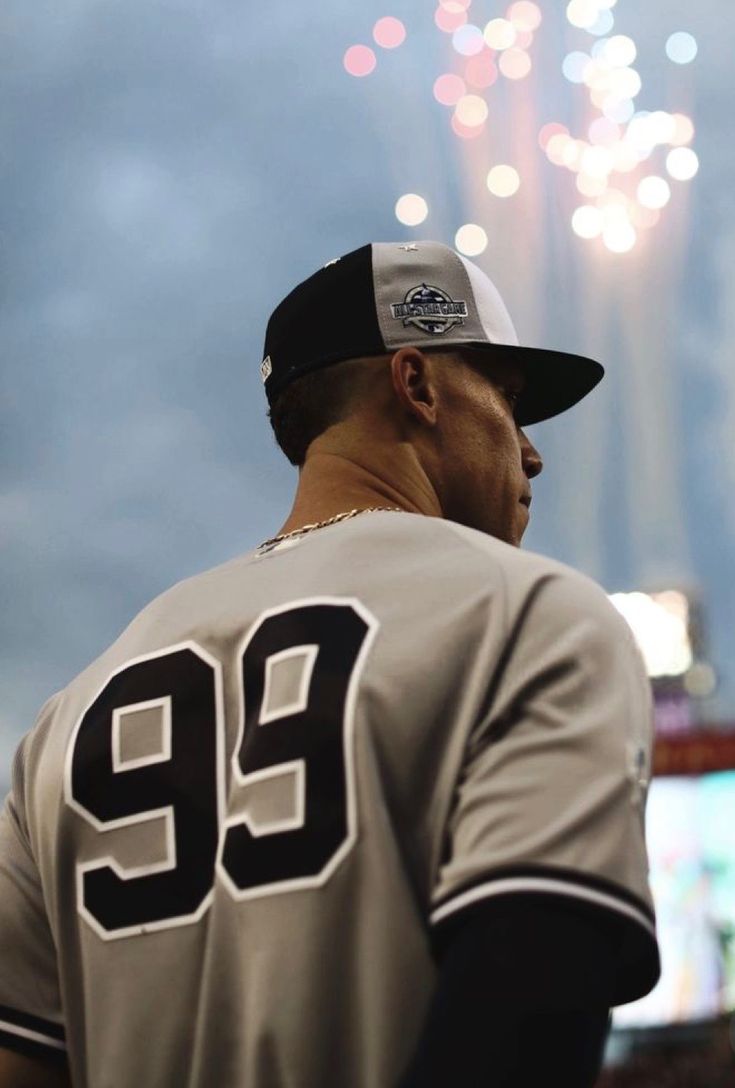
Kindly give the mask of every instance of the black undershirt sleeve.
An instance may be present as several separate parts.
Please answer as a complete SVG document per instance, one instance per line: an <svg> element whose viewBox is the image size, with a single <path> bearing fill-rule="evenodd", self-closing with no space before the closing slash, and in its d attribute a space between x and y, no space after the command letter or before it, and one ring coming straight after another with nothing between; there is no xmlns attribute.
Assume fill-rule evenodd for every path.
<svg viewBox="0 0 735 1088"><path fill-rule="evenodd" d="M569 1088L592 1088L599 1074L608 1033L620 934L614 918L566 899L536 893L488 900L462 912L443 936L438 983L417 1048L397 1088L537 1088L541 1083Z"/></svg>

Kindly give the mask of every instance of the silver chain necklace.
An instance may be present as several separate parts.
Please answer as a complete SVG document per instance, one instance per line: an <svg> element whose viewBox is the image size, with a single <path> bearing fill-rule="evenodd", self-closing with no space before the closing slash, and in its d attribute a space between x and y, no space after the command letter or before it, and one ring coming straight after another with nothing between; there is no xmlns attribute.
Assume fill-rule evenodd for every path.
<svg viewBox="0 0 735 1088"><path fill-rule="evenodd" d="M256 548L256 551L279 542L288 538L306 533L312 530L320 528L337 522L341 520L345 520L361 513L381 511L388 511L405 512L402 508L394 507L372 507L374 508L356 509L338 514L324 521L316 523L309 524L292 531L278 535L265 541Z"/></svg>

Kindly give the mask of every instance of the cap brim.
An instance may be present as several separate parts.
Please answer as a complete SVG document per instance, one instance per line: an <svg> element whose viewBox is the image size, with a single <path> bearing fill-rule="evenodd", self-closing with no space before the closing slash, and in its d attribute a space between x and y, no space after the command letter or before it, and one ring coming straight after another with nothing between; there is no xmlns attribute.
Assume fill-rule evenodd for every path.
<svg viewBox="0 0 735 1088"><path fill-rule="evenodd" d="M565 411L579 402L599 383L604 374L604 367L598 362L586 357L549 349L507 345L495 345L476 341L456 346L470 348L480 352L486 352L494 358L506 357L511 361L522 365L525 378L525 387L517 403L515 418L520 426L526 426L548 419Z"/></svg>

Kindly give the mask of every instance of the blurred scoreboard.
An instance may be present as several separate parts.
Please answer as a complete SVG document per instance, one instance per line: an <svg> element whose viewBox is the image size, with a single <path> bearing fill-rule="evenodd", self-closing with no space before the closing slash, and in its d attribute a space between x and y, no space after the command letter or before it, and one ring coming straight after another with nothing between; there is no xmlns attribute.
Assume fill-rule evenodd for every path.
<svg viewBox="0 0 735 1088"><path fill-rule="evenodd" d="M661 978L649 995L613 1010L613 1027L621 1029L650 1027L711 1019L735 1009L735 727L705 724L707 699L716 688L716 675L708 660L702 608L695 592L672 588L655 591L611 594L610 599L629 623L643 655L652 686L655 720L653 771L646 807L646 838L662 968Z"/></svg>
<svg viewBox="0 0 735 1088"><path fill-rule="evenodd" d="M613 1028L644 1027L707 1019L735 1009L735 770L698 775L654 777L650 785L646 810L646 837L662 969L660 980L649 995L613 1010Z"/></svg>

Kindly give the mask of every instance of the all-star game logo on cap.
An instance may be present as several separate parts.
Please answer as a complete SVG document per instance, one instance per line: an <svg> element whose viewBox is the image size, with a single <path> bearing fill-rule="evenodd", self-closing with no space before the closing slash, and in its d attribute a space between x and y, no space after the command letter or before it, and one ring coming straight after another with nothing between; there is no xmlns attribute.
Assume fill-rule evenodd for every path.
<svg viewBox="0 0 735 1088"><path fill-rule="evenodd" d="M394 319L402 319L404 327L412 325L424 332L432 334L442 334L458 325L462 325L468 314L465 300L454 301L449 294L437 287L422 283L408 291L403 302L391 305L391 312Z"/></svg>

